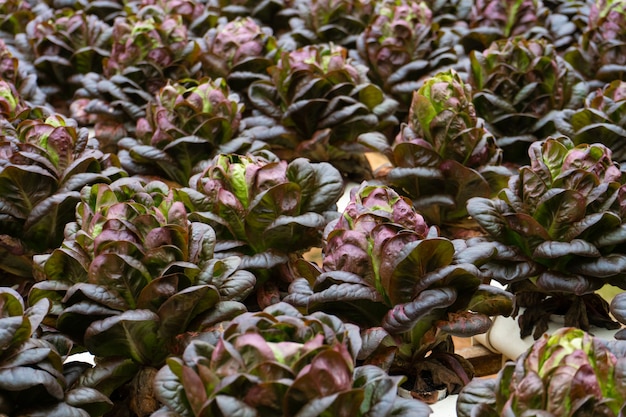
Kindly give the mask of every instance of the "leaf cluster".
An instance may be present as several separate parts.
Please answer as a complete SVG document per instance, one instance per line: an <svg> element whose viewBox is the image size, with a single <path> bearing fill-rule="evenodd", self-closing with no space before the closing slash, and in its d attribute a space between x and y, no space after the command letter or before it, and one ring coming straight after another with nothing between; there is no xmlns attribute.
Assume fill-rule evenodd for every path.
<svg viewBox="0 0 626 417"><path fill-rule="evenodd" d="M377 367L371 366L355 367L355 357L361 341L357 330L334 317L320 312L305 317L290 305L278 303L258 313L246 313L236 318L214 342L196 340L186 349L182 357L169 359L166 366L157 375L158 395L166 407L153 416L296 416L337 416L342 415L417 416L428 415L431 411L423 404L397 397L396 392L399 379L390 377Z"/></svg>
<svg viewBox="0 0 626 417"><path fill-rule="evenodd" d="M12 106L16 115L4 123L0 140L0 234L0 269L3 273L2 284L8 286L13 286L25 295L33 281L32 260L33 254L51 250L61 244L66 223L73 221L73 213L79 198L82 187L96 183L106 183L128 176L121 167L117 156L101 152L96 141L89 139L87 129L78 127L74 120L40 109L30 109L8 82L0 82L0 87L5 86L4 95L7 111Z"/></svg>
<svg viewBox="0 0 626 417"><path fill-rule="evenodd" d="M497 146L495 138L483 126L476 116L470 85L464 82L456 71L449 70L427 78L421 88L414 92L407 124L403 125L393 145L390 157L391 167L377 175L402 194L410 198L415 206L426 218L429 223L441 226L459 225L465 223L467 218L466 203L469 198L476 196L489 197L504 186L510 174L508 169L501 167L502 149Z"/></svg>
<svg viewBox="0 0 626 417"><path fill-rule="evenodd" d="M317 44L303 47L293 51L283 51L277 57L277 63L268 69L271 79L254 81L250 86L248 95L252 106L263 116L246 119L248 130L242 134L266 142L271 150L282 159L291 160L297 157L306 157L313 161L329 161L347 175L353 175L358 178L371 177L362 154L368 150L379 150L388 146L384 131L398 123L394 115L397 103L386 96L380 88L368 81L362 67L348 57L348 50L340 46L331 44Z"/></svg>
<svg viewBox="0 0 626 417"><path fill-rule="evenodd" d="M145 117L140 118L137 123L134 137L126 137L117 142L121 164L132 174L155 175L173 181L183 186L187 185L191 176L202 171L202 163L212 158L237 134L243 110L239 97L231 93L224 79L203 78L182 83L169 83L161 89L156 97L148 104ZM235 147L232 152L243 150Z"/></svg>
<svg viewBox="0 0 626 417"><path fill-rule="evenodd" d="M81 369L64 364L61 356L52 344L45 340L37 337L38 330L50 307L50 302L44 299L25 309L23 298L15 291L3 286L0 290L0 325L2 329L0 333L0 413L7 415L24 415L41 417L82 416L96 417L111 409L112 401L97 390L77 384L75 374L80 373Z"/></svg>
<svg viewBox="0 0 626 417"><path fill-rule="evenodd" d="M287 301L311 311L329 312L359 326L368 333L359 357L367 363L374 363L390 371L416 377L415 392L426 391L425 375L431 375L435 383L447 385L450 392L455 392L469 380L473 373L471 365L455 353L450 341L450 335L466 337L486 331L491 325L490 315L508 315L512 309L512 295L482 283L483 276L475 264L464 262L462 245L438 236L433 228L428 228L422 217L407 202L388 187L363 184L354 194L341 218L330 224L327 230L323 271L310 270L307 276L292 283ZM455 363L452 371L445 371L446 364Z"/></svg>
<svg viewBox="0 0 626 417"><path fill-rule="evenodd" d="M575 144L599 142L611 149L613 159L617 161L626 161L626 154L623 149L623 139L626 135L626 81L616 80L602 88L590 93L586 98L584 107L575 112L571 117L571 121L573 133L572 138Z"/></svg>
<svg viewBox="0 0 626 417"><path fill-rule="evenodd" d="M529 143L567 129L566 121L571 110L580 107L588 91L588 86L581 76L559 55L552 44L544 40L528 40L517 37L497 41L482 52L474 51L470 54L471 68L471 83L475 90L473 100L478 114L485 119L487 128L496 136L498 145L505 149L504 160L525 163L528 161L517 159L526 154Z"/></svg>
<svg viewBox="0 0 626 417"><path fill-rule="evenodd" d="M400 103L400 109L405 113L411 102L411 94L421 86L422 78L428 74L432 74L441 69L455 64L458 58L452 42L448 42L442 28L433 21L433 13L425 2L388 1L377 2L375 16L357 39L357 50L361 58L368 67L368 77Z"/></svg>
<svg viewBox="0 0 626 417"><path fill-rule="evenodd" d="M623 175L612 159L610 150L601 144L575 146L566 136L533 143L530 148L531 165L520 168L519 173L511 178L508 186L492 199L477 197L470 199L467 207L470 214L489 234L494 241L475 241L470 244L493 246L495 254L481 267L491 277L527 295L517 298L518 307L527 307L526 319L520 321L523 335L528 335L535 328L535 339L547 328L546 314L556 313L565 314L566 325L587 328L590 323L610 327L614 325L605 302L593 293L606 284L625 288L623 243L626 236L623 231Z"/></svg>
<svg viewBox="0 0 626 417"><path fill-rule="evenodd" d="M563 328L538 340L514 362L507 363L494 380L474 380L461 391L457 404L457 414L462 417L475 416L533 415L552 416L579 416L584 415L617 416L623 414L625 393L624 387L624 362L625 342L621 341L605 342L579 329Z"/></svg>
<svg viewBox="0 0 626 417"><path fill-rule="evenodd" d="M214 227L221 245L226 251L245 255L245 264L260 272L287 262L294 255L301 254L310 248L321 244L322 232L343 190L343 181L339 172L328 163L312 163L301 157L288 163L271 155L267 158L259 156L217 155L202 173L194 176L190 182L191 187L182 189L181 194L188 205L191 218L207 223Z"/></svg>

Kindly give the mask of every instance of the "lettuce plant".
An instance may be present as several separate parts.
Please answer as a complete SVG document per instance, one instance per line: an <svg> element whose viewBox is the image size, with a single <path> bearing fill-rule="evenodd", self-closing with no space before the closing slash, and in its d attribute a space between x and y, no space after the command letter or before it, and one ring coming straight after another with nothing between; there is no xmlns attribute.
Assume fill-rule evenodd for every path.
<svg viewBox="0 0 626 417"><path fill-rule="evenodd" d="M138 415L147 415L157 407L151 392L152 377L170 354L180 351L185 332L200 331L246 310L241 302L253 289L256 280L251 273L239 269L242 260L234 255L217 260L213 255L216 243L215 233L209 225L189 221L183 204L165 184L160 182L145 182L133 178L84 188L76 213L76 222L68 224L64 244L51 253L37 258L44 279L33 286L29 298L31 303L46 298L52 301L53 306L46 323L69 337L97 357L97 366L82 375L81 380L84 385L97 389L108 395L118 395L123 398L115 407L128 407Z"/></svg>
<svg viewBox="0 0 626 417"><path fill-rule="evenodd" d="M606 86L591 93L585 101L585 106L574 113L570 120L572 127L572 139L575 144L600 142L611 149L613 159L617 161L626 161L626 149L624 149L626 133L626 81L616 80Z"/></svg>
<svg viewBox="0 0 626 417"><path fill-rule="evenodd" d="M127 10L131 8L133 14L140 14L144 16L153 15L177 15L181 17L183 23L189 30L192 35L200 37L208 30L215 26L218 18L218 12L212 9L210 2L193 0L133 0L124 2Z"/></svg>
<svg viewBox="0 0 626 417"><path fill-rule="evenodd" d="M121 163L130 173L157 175L165 179L174 181L181 185L187 185L190 177L203 169L197 165L211 158L236 135L242 114L242 105L237 95L231 93L224 80L203 78L197 81L190 81L185 84L169 83L161 89L155 99L148 105L145 117L138 120L134 138L127 136L118 142Z"/></svg>
<svg viewBox="0 0 626 417"><path fill-rule="evenodd" d="M606 341L593 337L580 329L570 328L561 328L551 335L545 335L514 362L508 362L494 379L475 379L460 392L457 403L457 413L459 417L483 416L538 415L549 417L565 417L587 415L614 417L622 415L626 412L626 341Z"/></svg>
<svg viewBox="0 0 626 417"><path fill-rule="evenodd" d="M524 0L481 0L471 3L471 11L465 19L459 18L467 21L469 27L460 29L461 35L461 42L468 53L473 50L482 51L487 48L495 41L519 36L528 39L544 39L556 48L560 52L576 44L587 23L587 16L590 2L583 0L552 1Z"/></svg>
<svg viewBox="0 0 626 417"><path fill-rule="evenodd" d="M98 137L114 149L121 138L134 132L135 124L138 119L145 116L146 106L168 81L175 82L188 78L202 77L199 41L190 34L180 15L167 15L163 9L155 5L142 7L137 13L117 17L114 21L111 40L112 46L109 56L103 59L103 72L90 72L81 77L75 95L75 100L70 106L73 117L88 125L93 125Z"/></svg>
<svg viewBox="0 0 626 417"><path fill-rule="evenodd" d="M247 92L247 88L253 81L261 79L268 79L267 70L273 63L272 57L277 53L277 47L276 40L272 34L271 29L265 26L261 26L250 17L239 17L232 21L222 22L215 28L208 30L203 37L203 51L202 58L206 72L213 78L223 78L227 80L230 87L244 96Z"/></svg>
<svg viewBox="0 0 626 417"><path fill-rule="evenodd" d="M473 227L467 220L466 202L470 197L477 196L489 197L504 187L510 174L508 169L500 166L502 151L497 145L494 137L485 129L477 118L473 103L470 85L464 82L453 69L426 79L422 87L414 93L407 124L403 125L393 145L390 157L391 166L378 176L401 194L410 198L416 208L426 219L428 223L441 226L447 234L455 227Z"/></svg>
<svg viewBox="0 0 626 417"><path fill-rule="evenodd" d="M6 123L8 129L9 121L15 120L19 114L27 109L27 106L13 83L0 78L0 115Z"/></svg>
<svg viewBox="0 0 626 417"><path fill-rule="evenodd" d="M358 330L325 313L315 313L305 317L288 304L278 303L258 313L246 313L236 318L217 336L204 340L202 334L189 345L181 357L170 358L156 376L157 394L165 406L152 417L197 416L324 416L428 416L431 410L422 402L397 397L398 378L389 376L375 366L355 366L355 358L361 343Z"/></svg>
<svg viewBox="0 0 626 417"><path fill-rule="evenodd" d="M565 16L577 26L578 30L581 30L587 27L589 23L589 18L591 7L595 3L587 0L569 0L565 1L559 0L546 0L542 3L553 13L560 14Z"/></svg>
<svg viewBox="0 0 626 417"><path fill-rule="evenodd" d="M291 7L294 11L293 17L289 19L290 30L284 32L279 41L284 47L288 49L324 43L334 43L349 48L353 48L358 36L368 24L373 15L374 3L368 0L293 0Z"/></svg>
<svg viewBox="0 0 626 417"><path fill-rule="evenodd" d="M587 94L587 85L576 71L556 53L553 45L543 40L526 40L518 37L497 41L482 52L473 51L470 55L471 67L470 83L474 90L474 102L477 114L486 120L486 126L495 136L500 147L504 149L504 161L526 164L525 157L530 143L561 131L573 109L579 108Z"/></svg>
<svg viewBox="0 0 626 417"><path fill-rule="evenodd" d="M150 93L155 94L169 80L178 80L196 75L201 64L198 59L200 51L198 43L189 33L180 15L166 15L164 11L161 15L154 13L144 18L141 14L116 19L113 27L112 44L112 49L109 57L104 60L104 75L110 78L114 75L119 74L126 76L143 86Z"/></svg>
<svg viewBox="0 0 626 417"><path fill-rule="evenodd" d="M80 84L75 93L73 102L69 106L73 118L83 125L92 126L96 137L100 140L103 148L116 152L119 140L135 131L137 120L145 116L147 104L154 99L154 95L145 91L143 86L126 76L119 74L109 78L100 73L90 72L79 78Z"/></svg>
<svg viewBox="0 0 626 417"><path fill-rule="evenodd" d="M244 265L251 267L263 282L276 273L273 268L288 263L291 258L300 256L310 248L321 244L322 232L343 190L343 182L340 173L328 163L311 163L303 158L299 158L289 163L259 156L241 156L231 155L217 155L203 173L193 177L190 182L191 188L181 190L189 204L192 218L211 224L215 228L220 245L226 253L232 252L245 256ZM270 280L269 285L278 285L283 278ZM267 303L259 300L262 306Z"/></svg>
<svg viewBox="0 0 626 417"><path fill-rule="evenodd" d="M487 48L494 41L522 35L528 36L536 27L541 25L541 2L537 0L479 0L474 2L468 18L469 22L469 29L462 39L466 51L477 50L481 51Z"/></svg>
<svg viewBox="0 0 626 417"><path fill-rule="evenodd" d="M251 17L260 24L271 28L276 34L285 30L290 26L288 22L291 17L295 17L296 11L291 7L295 0L214 0L210 2L211 8L217 10L220 16L224 17L230 21L240 18L244 18Z"/></svg>
<svg viewBox="0 0 626 417"><path fill-rule="evenodd" d="M25 32L26 25L35 17L31 3L26 0L8 0L0 4L0 30L12 35Z"/></svg>
<svg viewBox="0 0 626 417"><path fill-rule="evenodd" d="M452 65L458 60L453 45L446 45L437 25L432 24L432 12L424 2L412 2L401 0L385 0L376 6L376 16L357 38L357 48L360 58L369 66L368 77L401 104L401 110L406 112L410 104L413 91L419 88L423 77L439 68Z"/></svg>
<svg viewBox="0 0 626 417"><path fill-rule="evenodd" d="M511 177L508 186L492 199L476 197L469 200L467 210L488 234L489 238L469 242L470 246L491 247L494 253L481 267L489 277L507 285L509 290L516 294L516 307L525 309L518 318L522 337L533 333L536 340L547 329L551 314L564 315L565 325L588 330L590 325L611 328L620 327L609 317L607 304L596 291L608 283L626 289L626 257L623 244L626 240L624 221L624 179L619 167L612 161L610 150L601 144L583 144L576 146L565 136L532 143L529 153L532 164L520 168L519 174Z"/></svg>
<svg viewBox="0 0 626 417"><path fill-rule="evenodd" d="M464 21L468 19L472 6L474 2L470 0L425 0L424 2L433 12L433 17L435 21L444 23L443 22L459 20Z"/></svg>
<svg viewBox="0 0 626 417"><path fill-rule="evenodd" d="M353 194L350 202L340 218L327 227L322 270L299 268L303 276L292 283L287 301L310 312L325 311L360 326L364 333L364 344L358 359L380 366L392 374L409 376L408 388L415 395L430 401L438 399L434 391L446 387L449 395L455 393L473 376L473 368L465 359L455 353L451 336L470 336L485 332L491 325L489 315L507 315L512 310L512 296L504 291L482 284L483 276L476 265L465 262L456 249L459 244L438 236L408 202L388 187L363 184Z"/></svg>
<svg viewBox="0 0 626 417"><path fill-rule="evenodd" d="M41 15L30 21L26 28L26 37L32 49L33 62L38 74L39 83L45 85L49 96L55 95L61 98L70 98L77 86L77 82L72 82L72 77L90 72L102 72L102 62L104 58L108 57L111 46L112 28L96 16L85 12L65 8L46 14Z"/></svg>
<svg viewBox="0 0 626 417"><path fill-rule="evenodd" d="M31 107L41 106L45 106L47 98L46 95L38 85L36 72L34 68L24 64L24 60L20 60L12 51L4 41L0 38L0 79L4 82L12 84L20 98L9 99L12 101L24 101L24 105ZM10 122L17 116L18 110L13 115L3 114ZM3 95L6 99L7 92L4 86L3 91ZM24 106L20 106L20 110L24 110ZM1 105L4 109L5 104Z"/></svg>
<svg viewBox="0 0 626 417"><path fill-rule="evenodd" d="M52 344L37 336L40 326L50 307L50 302L44 298L26 309L21 295L9 288L0 287L0 326L3 330L0 334L0 413L4 415L43 417L81 416L98 417L113 407L111 400L95 389L82 386L76 382L71 365L63 366L63 359Z"/></svg>
<svg viewBox="0 0 626 417"><path fill-rule="evenodd" d="M242 134L267 143L272 151L281 158L289 161L299 157L306 157L313 161L329 161L346 175L361 178L371 177L371 171L363 154L366 150L379 150L389 146L383 133L397 124L394 114L398 103L384 95L381 89L368 81L362 67L348 57L348 49L332 44L321 44L301 48L294 51L283 51L278 58L278 63L269 68L271 79L254 81L250 86L249 97L252 105L260 116L246 119L247 128Z"/></svg>
<svg viewBox="0 0 626 417"><path fill-rule="evenodd" d="M2 281L5 285L15 276L20 278L19 288L24 288L33 282L31 259L33 254L46 252L61 244L65 224L73 220L73 212L79 200L81 187L96 183L108 183L126 175L115 155L101 153L97 141L89 140L87 129L77 127L75 121L56 114L46 114L45 110L25 110L6 129L0 140L0 222L1 237L0 254L3 260L0 266L0 270L4 271Z"/></svg>
<svg viewBox="0 0 626 417"><path fill-rule="evenodd" d="M19 123L15 129L16 141L12 141L6 145L5 158L0 166L1 201L2 207L4 230L15 233L36 250L42 250L56 246L61 242L64 224L71 220L73 208L78 201L80 189L86 185L96 183L106 183L126 175L115 156L99 152L97 142L89 139L87 129L77 127L75 121L56 114L48 114L44 111L39 118L34 112L34 118L27 118Z"/></svg>
<svg viewBox="0 0 626 417"><path fill-rule="evenodd" d="M572 66L589 80L594 87L601 87L606 83L617 79L625 81L624 75L626 68L626 61L623 54L626 49L626 8L622 2L613 0L602 0L597 2L592 2L589 8L586 26L578 44L574 45L565 52L564 57Z"/></svg>

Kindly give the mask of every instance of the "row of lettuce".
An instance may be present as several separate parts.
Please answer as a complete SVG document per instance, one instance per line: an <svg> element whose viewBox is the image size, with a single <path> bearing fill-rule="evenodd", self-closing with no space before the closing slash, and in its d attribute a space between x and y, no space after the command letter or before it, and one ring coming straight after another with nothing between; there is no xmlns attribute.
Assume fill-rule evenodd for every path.
<svg viewBox="0 0 626 417"><path fill-rule="evenodd" d="M454 351L453 336L468 337L488 331L494 316L518 315L521 335L540 338L553 314L563 315L565 326L588 330L594 326L617 329L626 321L626 297L620 294L609 304L597 291L608 286L626 290L626 177L622 170L626 90L620 58L626 39L623 6L618 2L545 1L437 2L280 1L219 3L184 1L33 2L10 0L0 6L0 329L0 414L20 416L350 416L419 416L431 413L424 402L398 397L398 390L431 403L440 389L459 393L459 415L486 416L545 410L560 417L595 410L609 416L619 415L626 401L624 348L621 340L606 344L574 329L541 339L530 353L489 382L476 381L471 363ZM345 209L336 209L348 180L358 182ZM365 154L376 151L390 162L373 172ZM64 359L83 350L95 355L96 366ZM310 261L310 249L322 250L321 261Z"/></svg>
<svg viewBox="0 0 626 417"><path fill-rule="evenodd" d="M446 237L390 186L370 180L355 188L346 209L339 214L335 205L344 191L344 179L334 166L300 158L287 162L266 151L261 155L218 154L185 188L125 172L114 154L103 154L85 129L58 115L38 117L41 108L25 112L2 149L8 157L0 173L6 215L3 219L3 320L11 326L4 340L7 378L3 380L6 412L67 413L67 406L90 410L97 416L110 401L106 397L125 389L138 416L156 404L135 403L142 378L167 364L157 376L157 387L175 387L153 395L182 415L202 415L205 406L228 415L234 409L292 408L304 406L341 416L338 407L361 407L360 398L379 383L336 382L338 363L368 380L373 365L391 374L412 376L410 390L427 396L435 385L457 393L473 376L472 366L455 352L451 336L470 336L488 331L492 316L512 314L513 305L526 308L520 316L521 331L538 336L546 329L550 314L564 314L566 325L587 329L591 326L620 327L609 315L609 304L595 291L606 285L623 287L624 243L622 173L602 144L574 146L566 137L545 139L531 145L532 164L520 168L494 198L471 197L466 209L487 234L468 237ZM336 381L321 384L303 398L266 367L292 368L293 385L307 362L289 362L310 351L331 350L329 362L309 355L311 380ZM227 354L229 366L205 363L212 371L200 378L210 393L196 392L197 379L182 369L200 369L197 356L183 364L170 357L202 347L206 360L218 360L211 347L234 342ZM333 321L336 333L349 332L354 339L351 351L328 330L282 332L282 315L306 321ZM95 368L62 365L62 358L84 349L98 357ZM249 329L266 319L268 349L262 351ZM32 412L32 395L40 395L44 387L52 402ZM321 266L304 258L311 246L324 249ZM612 316L625 321L620 295L613 302ZM403 404L397 406L413 416L418 403ZM272 383L258 392L250 389L268 377ZM508 291L487 284L493 279L508 286ZM233 330L236 323L253 322L243 331ZM299 396L298 406L279 400ZM397 379L384 379L391 388L395 395ZM249 393L250 398L234 399L237 393ZM334 389L350 391L338 397Z"/></svg>

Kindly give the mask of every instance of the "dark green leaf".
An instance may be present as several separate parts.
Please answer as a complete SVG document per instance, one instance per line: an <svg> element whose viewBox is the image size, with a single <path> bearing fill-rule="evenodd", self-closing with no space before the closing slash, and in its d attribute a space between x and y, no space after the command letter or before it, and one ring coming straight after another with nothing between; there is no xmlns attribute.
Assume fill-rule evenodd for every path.
<svg viewBox="0 0 626 417"><path fill-rule="evenodd" d="M82 340L86 329L95 321L111 316L119 314L119 311L88 301L81 301L62 310L57 320L57 328L69 336L78 340Z"/></svg>
<svg viewBox="0 0 626 417"><path fill-rule="evenodd" d="M455 203L453 209L449 210L448 219L465 218L467 215L466 205L468 200L473 197L490 197L491 193L491 189L489 184L483 176L473 169L471 169L454 160L448 160L443 163L441 168L446 178L445 185L446 183L449 193L454 197Z"/></svg>
<svg viewBox="0 0 626 417"><path fill-rule="evenodd" d="M509 210L505 203L501 200L493 200L480 197L468 199L467 208L468 212L476 222L495 238L499 238L503 235L504 231L507 226L504 216Z"/></svg>
<svg viewBox="0 0 626 417"><path fill-rule="evenodd" d="M256 276L249 271L239 270L225 277L217 287L220 296L222 300L226 300L243 301L254 289L256 282Z"/></svg>
<svg viewBox="0 0 626 417"><path fill-rule="evenodd" d="M0 319L0 348L3 351L7 349L11 346L16 346L31 336L31 331L30 322L20 315L21 316L4 317Z"/></svg>
<svg viewBox="0 0 626 417"><path fill-rule="evenodd" d="M590 122L580 128L572 138L575 144L588 143L601 143L610 148L613 152L612 156L614 160L623 160L626 155L626 148L623 139L626 135L626 129L618 125L607 123L594 123ZM574 121L574 115L571 120ZM576 113L576 116L580 113Z"/></svg>
<svg viewBox="0 0 626 417"><path fill-rule="evenodd" d="M288 303L298 308L302 308L306 309L308 305L310 296L314 294L310 286L308 281L304 278L296 278L289 286L289 292L287 296L283 298L283 301Z"/></svg>
<svg viewBox="0 0 626 417"><path fill-rule="evenodd" d="M78 387L66 392L65 401L68 405L86 410L90 416L97 415L102 415L110 409L114 405L109 398L95 389L84 387Z"/></svg>
<svg viewBox="0 0 626 417"><path fill-rule="evenodd" d="M481 269L486 276L503 284L520 281L535 276L544 269L537 263L529 259L528 260L516 261L509 260L488 262L481 266Z"/></svg>
<svg viewBox="0 0 626 417"><path fill-rule="evenodd" d="M245 305L240 302L234 301L219 301L213 308L198 316L191 326L190 330L201 330L209 328L219 323L231 320L235 317L243 313L248 311Z"/></svg>
<svg viewBox="0 0 626 417"><path fill-rule="evenodd" d="M507 316L511 313L513 305L513 300L514 298L512 293L491 285L481 284L477 290L475 291L467 308L470 311L472 311L490 316L494 316L498 315Z"/></svg>
<svg viewBox="0 0 626 417"><path fill-rule="evenodd" d="M507 214L503 216L508 228L503 230L504 242L519 247L529 257L537 245L543 241L547 240L551 240L551 237L543 226L527 213L516 213L514 214Z"/></svg>
<svg viewBox="0 0 626 417"><path fill-rule="evenodd" d="M581 220L570 225L570 229L565 232L560 239L563 241L568 241L577 238L588 240L598 247L606 246L600 242L611 245L612 239L620 240L619 231L622 218L614 213L606 211L604 212L588 214Z"/></svg>
<svg viewBox="0 0 626 417"><path fill-rule="evenodd" d="M361 409L366 411L365 416L386 416L390 414L397 396L397 384L400 378L396 377L389 377L381 368L370 365L357 367L354 371L354 388L363 388L365 392L364 400Z"/></svg>
<svg viewBox="0 0 626 417"><path fill-rule="evenodd" d="M379 132L368 132L360 134L357 138L357 142L363 145L367 148L373 151L385 154L390 150L390 146L387 137L383 133Z"/></svg>
<svg viewBox="0 0 626 417"><path fill-rule="evenodd" d="M394 402L392 411L391 411L390 415L394 417L426 417L432 414L431 408L423 402L416 399L409 399L397 397Z"/></svg>
<svg viewBox="0 0 626 417"><path fill-rule="evenodd" d="M38 328L43 321L50 310L51 306L51 301L47 299L42 299L35 302L31 302L34 304L25 311L25 316L30 322L30 326L33 330Z"/></svg>
<svg viewBox="0 0 626 417"><path fill-rule="evenodd" d="M334 393L334 394L327 396L316 398L311 399L310 401L299 408L292 406L290 414L296 417L315 417L324 415L328 414L329 410L334 402L338 400L339 393ZM291 414L291 413L296 413L296 414Z"/></svg>
<svg viewBox="0 0 626 417"><path fill-rule="evenodd" d="M415 294L413 288L425 274L450 264L454 255L454 246L450 241L444 238L430 238L409 243L401 249L394 259L392 253L384 254L380 267L381 283L393 305L410 301Z"/></svg>
<svg viewBox="0 0 626 417"><path fill-rule="evenodd" d="M386 81L390 84L395 84L399 82L404 81L409 78L409 74L413 72L421 73L429 67L429 61L421 59L423 60L418 59L413 61L398 68L395 72L390 75Z"/></svg>
<svg viewBox="0 0 626 417"><path fill-rule="evenodd" d="M617 245L626 242L626 224L622 224L612 230L607 228L605 229L603 234L593 242L596 246L603 247Z"/></svg>
<svg viewBox="0 0 626 417"><path fill-rule="evenodd" d="M420 319L430 314L437 309L444 309L452 305L457 300L457 293L454 289L446 287L426 290L421 292L415 299L407 303L394 306L388 313L383 320L383 326L390 334L396 334L410 331Z"/></svg>
<svg viewBox="0 0 626 417"><path fill-rule="evenodd" d="M475 416L496 417L500 415L490 406L496 406L496 387L497 380L493 378L481 379L476 378L462 389L457 401L456 410L459 417L471 417Z"/></svg>
<svg viewBox="0 0 626 417"><path fill-rule="evenodd" d="M559 190L553 189L546 194L536 208L535 213L533 217L544 227L548 234L554 238L558 238L573 223L580 220L584 217L586 209L586 202L584 196L573 190Z"/></svg>
<svg viewBox="0 0 626 417"><path fill-rule="evenodd" d="M574 263L570 266L570 272L587 276L601 278L606 278L626 272L626 256L618 253L614 253L606 256L599 257L592 260L584 260Z"/></svg>
<svg viewBox="0 0 626 417"><path fill-rule="evenodd" d="M554 271L547 271L540 274L539 275L536 282L537 287L545 291L559 293L575 294L579 296L586 294L592 293L601 288L604 283L599 280L586 277L572 273L562 273Z"/></svg>
<svg viewBox="0 0 626 417"><path fill-rule="evenodd" d="M286 174L288 180L295 183L300 186L300 194L301 214L308 211L319 213L329 209L340 197L344 189L343 179L338 170L328 163L322 163L312 164L307 160L303 158L297 158L288 165Z"/></svg>
<svg viewBox="0 0 626 417"><path fill-rule="evenodd" d="M298 250L303 250L318 244L321 239L321 232L326 224L326 220L321 214L310 212L296 216L280 216L267 227L264 237L264 246L282 250L286 252L294 252Z"/></svg>
<svg viewBox="0 0 626 417"><path fill-rule="evenodd" d="M167 341L171 340L176 336L186 331L189 324L194 318L215 306L219 300L219 295L215 288L207 285L190 287L185 289L168 298L161 306L158 311L161 324L159 328L158 335L161 340Z"/></svg>
<svg viewBox="0 0 626 417"><path fill-rule="evenodd" d="M258 253L252 256L246 256L242 258L242 262L240 266L241 269L268 269L278 265L283 264L288 262L288 256L284 254L278 253L272 250L268 250L261 253Z"/></svg>
<svg viewBox="0 0 626 417"><path fill-rule="evenodd" d="M485 242L474 243L470 246L459 249L455 249L455 254L454 258L456 264L467 263L477 265L481 265L486 261L492 258L498 251L498 243L490 241L483 241Z"/></svg>
<svg viewBox="0 0 626 417"><path fill-rule="evenodd" d="M132 359L138 363L147 365L153 364L158 366L167 353L163 346L164 341L158 339L158 332L160 321L159 315L147 310L130 310L120 314L91 324L85 333L85 345L95 356L120 356Z"/></svg>
<svg viewBox="0 0 626 417"><path fill-rule="evenodd" d="M320 117L329 104L328 100L319 98L318 99L314 99L298 101L290 105L281 116L282 124L285 126L295 128L304 137L308 138L312 137L315 131L318 130Z"/></svg>
<svg viewBox="0 0 626 417"><path fill-rule="evenodd" d="M472 292L481 284L481 274L478 268L472 264L453 264L439 268L422 276L416 284L412 287L414 295L426 289L430 288L448 286L454 287L462 291Z"/></svg>
<svg viewBox="0 0 626 417"><path fill-rule="evenodd" d="M140 365L128 358L112 357L110 358L98 358L98 365L85 371L78 381L80 386L93 388L109 397L116 389L132 379L140 369Z"/></svg>
<svg viewBox="0 0 626 417"><path fill-rule="evenodd" d="M325 311L364 326L372 326L377 324L389 309L383 304L381 295L372 286L347 283L333 285L326 289L315 293L310 296L308 308L309 312L318 311Z"/></svg>
<svg viewBox="0 0 626 417"><path fill-rule="evenodd" d="M82 301L91 301L104 307L121 311L129 308L128 304L121 298L117 292L104 286L87 283L78 283L69 288L66 293L63 302L69 305L76 304Z"/></svg>
<svg viewBox="0 0 626 417"><path fill-rule="evenodd" d="M21 213L20 218L26 218L32 208L45 198L54 194L57 187L57 179L48 171L36 165L24 166L7 165L0 170L0 195Z"/></svg>
<svg viewBox="0 0 626 417"><path fill-rule="evenodd" d="M568 242L552 241L547 241L543 242L536 247L533 254L533 258L545 258L552 259L567 256L572 256L597 257L602 256L595 246L584 240L578 239L574 239Z"/></svg>
<svg viewBox="0 0 626 417"><path fill-rule="evenodd" d="M256 410L243 402L234 397L225 395L216 395L214 400L217 408L222 416L239 417L257 417L258 414Z"/></svg>
<svg viewBox="0 0 626 417"><path fill-rule="evenodd" d="M448 319L437 322L437 327L443 331L453 336L460 337L469 337L484 333L488 331L492 324L491 319L486 315L479 313L475 313L467 311L456 313L452 313L448 314Z"/></svg>
<svg viewBox="0 0 626 417"><path fill-rule="evenodd" d="M87 270L91 261L90 256L86 253L84 249L77 244L64 244L61 248L55 249L45 263L44 267L44 271L49 280L53 280L61 282L83 282L87 281Z"/></svg>
<svg viewBox="0 0 626 417"><path fill-rule="evenodd" d="M168 365L159 370L156 375L154 380L155 384L155 394L162 403L166 404L168 408L175 411L177 416L185 415L191 407L186 397L184 388L181 381L183 364L179 363L180 359L168 359ZM178 376L170 369L176 365L181 370L181 376Z"/></svg>
<svg viewBox="0 0 626 417"><path fill-rule="evenodd" d="M64 390L59 379L52 375L48 372L40 369L33 368L29 366L18 366L2 369L0 369L0 390L18 392L36 388L40 386L46 391L40 393L49 395L49 397L38 398L39 401L48 401L52 398L59 400L63 399L64 395Z"/></svg>
<svg viewBox="0 0 626 417"><path fill-rule="evenodd" d="M102 285L116 291L125 299L129 306L134 307L136 299L142 290L152 278L150 273L141 261L130 256L116 253L105 253L95 257L91 263L89 270L89 281L96 284Z"/></svg>
<svg viewBox="0 0 626 417"><path fill-rule="evenodd" d="M611 314L622 324L626 324L626 293L623 292L618 294L611 300L610 307Z"/></svg>
<svg viewBox="0 0 626 417"><path fill-rule="evenodd" d="M300 207L300 188L297 184L291 183L281 183L256 196L250 204L246 221L250 228L248 232L249 237L253 242L259 238L254 234L263 234L266 228L280 216L284 214L288 216L298 214Z"/></svg>

